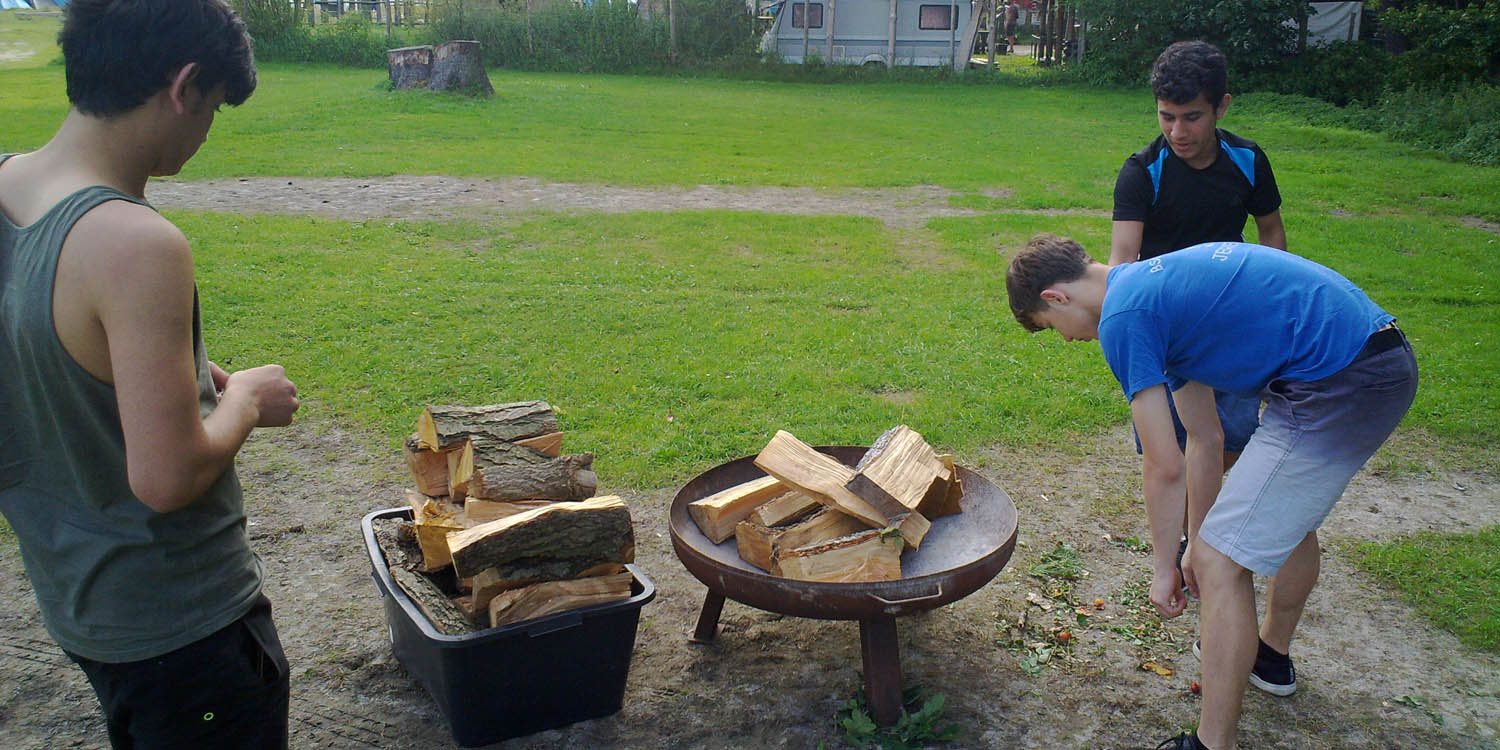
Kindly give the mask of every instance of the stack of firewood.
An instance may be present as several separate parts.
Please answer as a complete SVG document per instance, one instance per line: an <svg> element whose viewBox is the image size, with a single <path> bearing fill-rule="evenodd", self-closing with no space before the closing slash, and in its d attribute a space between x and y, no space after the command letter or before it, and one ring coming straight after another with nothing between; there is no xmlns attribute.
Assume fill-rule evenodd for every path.
<svg viewBox="0 0 1500 750"><path fill-rule="evenodd" d="M901 553L919 548L934 518L960 512L963 491L950 455L938 455L917 433L903 424L882 434L853 469L780 430L753 462L768 475L689 503L688 511L702 532L716 545L734 536L740 558L774 575L801 580L843 582L892 580L901 578Z"/></svg>
<svg viewBox="0 0 1500 750"><path fill-rule="evenodd" d="M562 436L551 407L542 400L476 407L428 406L420 416L416 433L405 442L406 460L418 487L406 492L414 520L376 531L394 579L443 634L460 634L591 605L626 599L631 595L632 574L624 567L634 559L633 525L628 510L618 496L593 497L597 484L590 453L561 455Z"/></svg>

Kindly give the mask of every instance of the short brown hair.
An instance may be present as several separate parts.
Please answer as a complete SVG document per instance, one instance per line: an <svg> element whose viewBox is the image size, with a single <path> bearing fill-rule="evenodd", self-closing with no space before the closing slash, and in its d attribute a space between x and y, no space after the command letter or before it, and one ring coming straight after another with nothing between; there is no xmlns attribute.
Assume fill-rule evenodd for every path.
<svg viewBox="0 0 1500 750"><path fill-rule="evenodd" d="M1029 331L1036 332L1042 330L1033 320L1034 315L1045 307L1040 294L1046 289L1058 283L1076 280L1083 277L1092 259L1080 244L1071 239L1043 232L1032 237L1023 249L1012 258L1005 277L1010 306L1017 321Z"/></svg>

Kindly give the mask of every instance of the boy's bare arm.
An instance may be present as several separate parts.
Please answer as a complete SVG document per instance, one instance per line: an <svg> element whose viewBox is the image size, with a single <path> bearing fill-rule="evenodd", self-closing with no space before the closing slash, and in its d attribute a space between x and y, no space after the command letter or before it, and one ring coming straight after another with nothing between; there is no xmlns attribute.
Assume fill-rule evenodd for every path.
<svg viewBox="0 0 1500 750"><path fill-rule="evenodd" d="M1185 510L1186 475L1184 458L1178 447L1164 385L1158 385L1136 393L1131 402L1131 410L1143 452L1143 488L1153 547L1154 575L1149 597L1163 617L1171 618L1180 615L1186 607L1186 599L1182 593L1176 563L1176 553Z"/></svg>
<svg viewBox="0 0 1500 750"><path fill-rule="evenodd" d="M1138 221L1113 221L1111 233L1111 249L1108 264L1112 266L1135 261L1139 259L1140 251L1144 233L1144 222Z"/></svg>
<svg viewBox="0 0 1500 750"><path fill-rule="evenodd" d="M193 270L188 242L175 227L147 208L119 202L102 205L79 220L65 244L57 281L59 299L86 300L98 331L65 330L64 318L59 318L59 335L71 354L91 372L114 385L124 434L129 484L138 498L158 512L177 510L196 500L228 467L253 427L286 425L297 407L295 388L277 364L229 374L218 407L206 418L200 417L192 338Z"/></svg>
<svg viewBox="0 0 1500 750"><path fill-rule="evenodd" d="M1213 389L1201 383L1191 382L1174 393L1174 402L1187 434L1186 468L1187 472L1187 500L1189 537L1194 536L1217 496L1223 472L1223 453L1224 437L1214 400Z"/></svg>
<svg viewBox="0 0 1500 750"><path fill-rule="evenodd" d="M1285 230L1279 209L1263 216L1253 216L1257 230L1257 243L1263 245L1286 251L1288 246Z"/></svg>

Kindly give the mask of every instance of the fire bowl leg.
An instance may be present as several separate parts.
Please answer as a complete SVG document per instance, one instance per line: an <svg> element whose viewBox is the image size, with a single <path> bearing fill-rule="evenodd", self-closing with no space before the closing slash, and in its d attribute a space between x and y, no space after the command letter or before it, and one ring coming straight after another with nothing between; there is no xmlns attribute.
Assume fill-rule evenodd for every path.
<svg viewBox="0 0 1500 750"><path fill-rule="evenodd" d="M860 620L860 628L866 695L876 722L883 726L894 725L899 717L902 704L901 693L901 670L895 616L884 615Z"/></svg>
<svg viewBox="0 0 1500 750"><path fill-rule="evenodd" d="M717 634L717 626L725 599L724 595L709 589L706 595L695 630L689 639L691 643L706 644L714 641Z"/></svg>

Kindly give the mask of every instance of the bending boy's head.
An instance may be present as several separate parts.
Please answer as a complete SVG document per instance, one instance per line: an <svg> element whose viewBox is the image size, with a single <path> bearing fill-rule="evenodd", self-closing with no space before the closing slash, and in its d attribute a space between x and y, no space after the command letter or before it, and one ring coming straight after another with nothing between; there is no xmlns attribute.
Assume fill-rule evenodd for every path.
<svg viewBox="0 0 1500 750"><path fill-rule="evenodd" d="M222 0L73 0L66 6L66 18L58 39L64 56L68 99L81 113L105 118L133 110L172 82L172 76L190 62L199 66L192 85L203 94L222 83L225 87L225 102L234 106L245 102L256 86L253 51L243 23Z"/></svg>
<svg viewBox="0 0 1500 750"><path fill-rule="evenodd" d="M1150 84L1156 100L1180 104L1192 102L1201 94L1211 106L1217 106L1227 92L1227 60L1214 45L1200 41L1186 41L1172 44L1155 60L1150 77Z"/></svg>
<svg viewBox="0 0 1500 750"><path fill-rule="evenodd" d="M1047 233L1033 236L1025 247L1012 258L1006 274L1006 283L1010 306L1017 321L1029 331L1036 332L1046 328L1037 323L1035 317L1047 307L1041 292L1062 282L1074 281L1083 277L1092 259L1077 241Z"/></svg>

